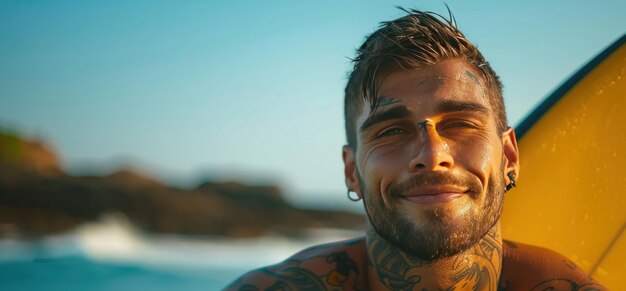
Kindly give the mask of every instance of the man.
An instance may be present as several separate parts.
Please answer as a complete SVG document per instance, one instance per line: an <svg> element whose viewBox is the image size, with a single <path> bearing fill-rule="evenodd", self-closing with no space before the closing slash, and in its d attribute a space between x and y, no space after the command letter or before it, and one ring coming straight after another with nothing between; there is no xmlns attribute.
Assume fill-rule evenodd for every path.
<svg viewBox="0 0 626 291"><path fill-rule="evenodd" d="M370 223L365 238L317 246L303 251L278 264L250 272L232 283L228 290L567 290L599 290L604 289L563 256L547 249L502 240L499 221L505 193L513 187L519 174L519 159L515 133L507 124L500 80L480 53L451 22L434 13L412 10L404 17L382 24L381 28L369 36L358 50L345 92L345 116L348 145L343 148L344 171L349 197L354 200L362 199Z"/></svg>

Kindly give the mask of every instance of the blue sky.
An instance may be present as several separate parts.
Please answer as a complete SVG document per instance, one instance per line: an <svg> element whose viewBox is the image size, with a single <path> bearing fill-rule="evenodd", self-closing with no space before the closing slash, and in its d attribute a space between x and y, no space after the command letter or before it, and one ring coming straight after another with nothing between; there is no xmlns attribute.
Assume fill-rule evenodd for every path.
<svg viewBox="0 0 626 291"><path fill-rule="evenodd" d="M383 21L403 16L395 5L431 10L447 15L443 1L269 1L0 1L0 127L17 131L31 138L41 138L53 144L70 173L106 173L120 166L131 166L170 182L189 185L204 176L274 182L282 186L290 198L303 205L328 204L346 206L340 149L345 142L342 111L342 94L354 49ZM503 80L510 124L516 124L539 102L572 73L626 31L626 1L446 1L454 13L460 28L481 50Z"/></svg>

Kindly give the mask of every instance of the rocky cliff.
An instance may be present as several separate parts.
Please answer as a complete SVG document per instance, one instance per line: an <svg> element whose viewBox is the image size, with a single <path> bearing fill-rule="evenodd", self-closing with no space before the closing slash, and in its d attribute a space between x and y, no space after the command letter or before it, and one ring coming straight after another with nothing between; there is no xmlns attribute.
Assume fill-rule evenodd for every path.
<svg viewBox="0 0 626 291"><path fill-rule="evenodd" d="M183 189L171 187L153 179L131 171L120 171L108 176L72 176L64 173L55 154L45 143L25 140L14 134L0 133L0 237L9 235L32 236L67 231L84 222L96 220L105 213L122 213L137 227L147 232L192 235L219 235L233 237L248 237L266 234L301 235L309 228L337 228L360 229L364 224L364 217L349 212L295 209L284 200L279 188L271 185L255 186L235 182L219 183L205 183L194 189Z"/></svg>

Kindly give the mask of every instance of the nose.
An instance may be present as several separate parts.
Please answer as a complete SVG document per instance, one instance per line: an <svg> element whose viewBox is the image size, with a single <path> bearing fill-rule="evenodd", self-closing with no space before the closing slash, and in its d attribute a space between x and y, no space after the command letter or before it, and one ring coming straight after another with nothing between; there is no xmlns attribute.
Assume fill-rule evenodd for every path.
<svg viewBox="0 0 626 291"><path fill-rule="evenodd" d="M454 161L447 144L437 132L436 128L431 123L425 123L424 126L420 126L421 130L418 136L418 145L416 148L416 153L410 161L409 166L411 171L418 171L423 170L438 171L450 169L454 166Z"/></svg>

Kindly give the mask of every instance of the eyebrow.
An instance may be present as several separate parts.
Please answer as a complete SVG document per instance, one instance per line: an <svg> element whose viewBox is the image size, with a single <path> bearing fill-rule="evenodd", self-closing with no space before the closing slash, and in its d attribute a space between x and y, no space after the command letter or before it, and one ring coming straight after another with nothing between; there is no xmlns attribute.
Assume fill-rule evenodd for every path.
<svg viewBox="0 0 626 291"><path fill-rule="evenodd" d="M407 118L412 114L410 109L405 106L401 105L379 113L375 113L369 116L360 127L360 132L364 132L369 128L379 123L391 120ZM438 105L437 112L438 114L442 113L446 113L468 111L477 112L485 115L489 115L489 109L483 105L478 103L448 100L442 102Z"/></svg>
<svg viewBox="0 0 626 291"><path fill-rule="evenodd" d="M480 113L485 115L489 115L490 111L487 107L481 104L473 102L456 101L452 100L446 100L439 104L437 112L440 113L445 113L465 111L471 111Z"/></svg>
<svg viewBox="0 0 626 291"><path fill-rule="evenodd" d="M379 96L379 100L377 103L377 107L387 106L390 105L400 102L400 100L395 99L387 97L381 96L380 98Z"/></svg>
<svg viewBox="0 0 626 291"><path fill-rule="evenodd" d="M397 106L390 109L379 113L375 113L369 116L360 127L360 132L364 131L376 124L390 120L399 119L405 118L411 115L411 111L405 106Z"/></svg>

